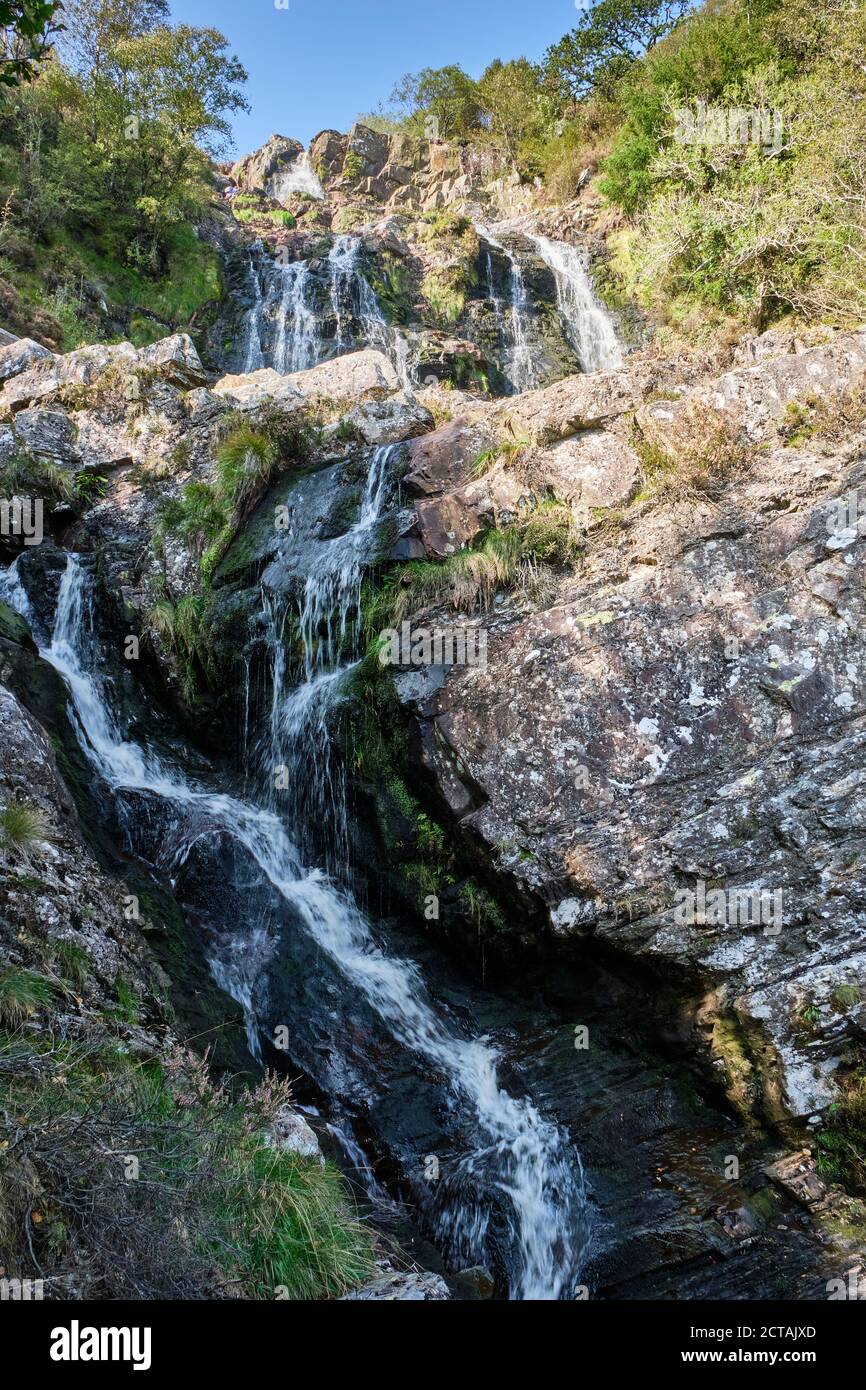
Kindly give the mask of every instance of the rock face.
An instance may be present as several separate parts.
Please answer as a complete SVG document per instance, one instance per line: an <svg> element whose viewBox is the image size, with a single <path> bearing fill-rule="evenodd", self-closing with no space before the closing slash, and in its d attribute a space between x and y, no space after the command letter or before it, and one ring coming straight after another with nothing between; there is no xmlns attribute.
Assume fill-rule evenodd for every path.
<svg viewBox="0 0 866 1390"><path fill-rule="evenodd" d="M315 138L310 147L310 163L327 188L338 187L375 200L389 209L430 211L468 193L472 186L471 176L464 170L460 147L402 134L381 134L357 122L345 137L333 131L324 131Z"/></svg>
<svg viewBox="0 0 866 1390"><path fill-rule="evenodd" d="M529 439L518 462L494 469L570 501L586 529L584 556L573 578L562 578L545 604L499 600L487 628L487 666L454 668L437 688L402 679L397 692L417 723L426 769L471 844L483 843L497 872L511 881L519 901L543 905L554 939L594 941L683 984L689 999L679 1025L707 1058L739 1107L779 1122L808 1119L831 1104L850 1046L864 1038L866 947L866 773L866 652L862 643L866 530L857 513L864 486L863 335L856 332L811 350L772 357L640 408L641 398L656 385L648 364L567 382L475 413L472 430L490 431L506 418ZM416 531L431 556L471 541L480 515L465 477L479 435L457 421L414 443L407 485L418 496ZM683 419L704 420L706 448L719 417L748 443L736 467L712 494L668 484L628 507L646 472L627 412L637 407L638 430L677 460ZM794 417L807 436L789 445L784 429Z"/></svg>
<svg viewBox="0 0 866 1390"><path fill-rule="evenodd" d="M249 192L260 191L269 195L274 180L289 170L305 152L300 142L277 135L271 135L263 147L245 156L233 166L232 174L241 189Z"/></svg>

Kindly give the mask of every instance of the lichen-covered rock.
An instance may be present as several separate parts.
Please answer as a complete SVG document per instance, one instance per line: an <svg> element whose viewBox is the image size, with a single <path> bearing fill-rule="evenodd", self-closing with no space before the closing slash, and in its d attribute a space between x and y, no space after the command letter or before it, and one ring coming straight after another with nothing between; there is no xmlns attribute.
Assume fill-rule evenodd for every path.
<svg viewBox="0 0 866 1390"><path fill-rule="evenodd" d="M657 383L645 361L477 410L481 429L506 416L533 441L513 465L499 461L486 479L464 482L471 448L460 449L460 421L415 443L410 470L426 553L442 555L471 538L480 503L474 489L524 475L539 496L548 488L578 509L588 530L581 566L542 603L502 596L486 619L487 665L455 667L432 685L400 678L395 689L416 722L425 771L473 847L480 845L521 902L543 904L554 938L595 939L693 994L686 1030L739 1106L780 1124L808 1120L834 1102L839 1068L863 1033L866 962L866 801L861 784L866 732L866 654L862 643L866 534L857 514L866 434L854 415L826 438L791 448L770 427L786 420L785 403L814 391L857 394L862 373L863 335L843 335L822 347L770 358L697 388L704 400L723 399L737 429L762 439L712 495L671 490L628 506L644 471L629 443L628 413ZM699 904L717 890L715 917ZM596 526L597 508L617 518ZM674 400L645 411L675 410Z"/></svg>
<svg viewBox="0 0 866 1390"><path fill-rule="evenodd" d="M451 1299L448 1287L440 1276L432 1272L407 1272L394 1270L343 1296L340 1301L443 1301Z"/></svg>
<svg viewBox="0 0 866 1390"><path fill-rule="evenodd" d="M29 338L14 339L6 345L0 345L0 381L4 381L19 374L35 364L52 359L54 354L40 344Z"/></svg>
<svg viewBox="0 0 866 1390"><path fill-rule="evenodd" d="M245 156L233 166L232 174L242 191L268 191L271 181L291 168L304 153L304 147L298 141L274 134L270 136L264 146Z"/></svg>

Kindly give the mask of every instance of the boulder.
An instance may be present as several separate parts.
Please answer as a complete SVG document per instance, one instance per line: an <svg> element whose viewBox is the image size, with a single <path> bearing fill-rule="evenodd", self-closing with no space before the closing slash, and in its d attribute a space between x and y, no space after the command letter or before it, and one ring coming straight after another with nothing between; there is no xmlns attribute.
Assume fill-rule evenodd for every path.
<svg viewBox="0 0 866 1390"><path fill-rule="evenodd" d="M631 500L640 485L641 473L640 459L630 445L617 436L602 430L590 430L563 441L533 458L532 473L560 499L585 512L623 506Z"/></svg>
<svg viewBox="0 0 866 1390"><path fill-rule="evenodd" d="M408 496L429 497L448 491L471 480L477 458L494 443L492 431L483 423L459 416L413 442L409 450L409 464L402 484Z"/></svg>
<svg viewBox="0 0 866 1390"><path fill-rule="evenodd" d="M442 1277L432 1272L410 1272L392 1271L343 1296L340 1301L443 1301L451 1299L448 1287Z"/></svg>
<svg viewBox="0 0 866 1390"><path fill-rule="evenodd" d="M325 184L341 175L349 137L332 130L327 130L318 134L310 144L309 157L311 166Z"/></svg>
<svg viewBox="0 0 866 1390"><path fill-rule="evenodd" d="M265 401L274 401L287 411L299 408L304 405L305 395L284 375L271 368L266 368L247 374L228 374L217 381L211 391L216 396L230 398L232 403L244 409L253 409Z"/></svg>
<svg viewBox="0 0 866 1390"><path fill-rule="evenodd" d="M516 437L524 437L534 444L545 445L560 441L580 431L609 422L640 405L654 378L653 367L642 363L619 369L569 377L550 386L499 403L491 413L491 420L501 428L509 425Z"/></svg>
<svg viewBox="0 0 866 1390"><path fill-rule="evenodd" d="M122 362L132 367L139 356L132 344L124 342L113 345L94 345L78 349L65 355L36 360L26 369L5 382L0 390L0 411L16 412L56 392L62 387L92 384L110 366Z"/></svg>
<svg viewBox="0 0 866 1390"><path fill-rule="evenodd" d="M282 379L309 399L325 398L342 401L390 393L399 389L400 383L393 365L383 353L373 349L365 349L325 361L309 369L289 375Z"/></svg>
<svg viewBox="0 0 866 1390"><path fill-rule="evenodd" d="M434 422L431 413L412 397L402 394L385 400L376 400L364 402L344 417L343 424L352 428L365 443L372 446L380 446L414 438L431 430Z"/></svg>
<svg viewBox="0 0 866 1390"><path fill-rule="evenodd" d="M182 333L169 336L141 350L138 354L138 363L146 369L155 373L163 380L181 389L203 386L208 378L189 334Z"/></svg>
<svg viewBox="0 0 866 1390"><path fill-rule="evenodd" d="M303 1116L288 1104L281 1107L272 1124L271 1131L268 1137L272 1147L304 1157L316 1159L323 1166L325 1161L317 1135Z"/></svg>
<svg viewBox="0 0 866 1390"><path fill-rule="evenodd" d="M0 345L0 383L19 374L35 364L53 359L55 355L40 344L29 338L14 339L11 334L7 345Z"/></svg>
<svg viewBox="0 0 866 1390"><path fill-rule="evenodd" d="M19 411L15 419L15 435L20 445L29 453L55 462L69 465L79 462L80 456L75 444L75 427L67 414L62 411L33 408Z"/></svg>

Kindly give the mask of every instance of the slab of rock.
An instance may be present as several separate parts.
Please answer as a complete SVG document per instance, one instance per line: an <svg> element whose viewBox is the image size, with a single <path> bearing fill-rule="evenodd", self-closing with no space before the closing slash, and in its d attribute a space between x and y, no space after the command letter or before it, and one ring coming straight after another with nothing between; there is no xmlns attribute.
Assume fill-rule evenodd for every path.
<svg viewBox="0 0 866 1390"><path fill-rule="evenodd" d="M726 419L745 439L755 444L774 434L792 404L804 404L812 398L831 398L839 393L863 388L866 377L866 329L858 332L837 335L830 343L803 351L763 358L750 365L725 374L709 385L699 386L677 400L648 405L637 412L637 423L646 438L675 453L681 430L696 411Z"/></svg>
<svg viewBox="0 0 866 1390"><path fill-rule="evenodd" d="M266 401L273 401L286 411L301 408L305 400L303 393L285 376L270 368L264 368L248 374L228 374L219 379L212 388L213 394L232 398L232 402L245 409L252 409Z"/></svg>
<svg viewBox="0 0 866 1390"><path fill-rule="evenodd" d="M309 399L326 398L338 401L359 400L366 397L386 395L400 389L400 383L393 365L383 353L373 349L364 349L325 361L312 368L289 375L282 379Z"/></svg>
<svg viewBox="0 0 866 1390"><path fill-rule="evenodd" d="M635 364L627 368L569 377L552 385L499 403L490 413L491 424L501 432L508 427L515 438L524 437L533 444L546 445L565 439L579 431L603 424L639 406L653 378L653 370L648 364Z"/></svg>
<svg viewBox="0 0 866 1390"><path fill-rule="evenodd" d="M481 536L484 528L477 513L458 494L450 494L444 497L420 502L416 506L417 531L427 556L434 559L441 559L468 547Z"/></svg>
<svg viewBox="0 0 866 1390"><path fill-rule="evenodd" d="M0 383L19 374L36 363L54 359L54 354L40 344L29 338L15 339L10 337L10 341L6 346L0 345Z"/></svg>
<svg viewBox="0 0 866 1390"><path fill-rule="evenodd" d="M493 444L494 437L492 431L482 423L460 416L418 439L410 446L408 467L403 479L404 490L409 496L430 497L451 490L471 480L478 456Z"/></svg>
<svg viewBox="0 0 866 1390"><path fill-rule="evenodd" d="M817 1175L816 1164L809 1149L804 1149L788 1155L763 1169L769 1179L803 1206L810 1208L823 1201L827 1194L827 1188Z"/></svg>
<svg viewBox="0 0 866 1390"><path fill-rule="evenodd" d="M110 366L121 361L132 367L138 359L138 353L131 343L124 342L119 344L87 346L62 356L53 356L35 361L26 369L5 382L0 390L0 411L16 412L54 393L61 387L75 385L91 385Z"/></svg>
<svg viewBox="0 0 866 1390"><path fill-rule="evenodd" d="M344 417L345 425L352 427L366 444L375 447L399 442L422 435L431 430L434 422L431 413L416 400L403 393L386 400L364 402Z"/></svg>
<svg viewBox="0 0 866 1390"><path fill-rule="evenodd" d="M558 498L583 511L620 507L626 505L638 490L641 478L641 463L635 451L620 437L601 430L593 430L581 433L561 442L533 459L533 472L550 487Z"/></svg>
<svg viewBox="0 0 866 1390"><path fill-rule="evenodd" d="M138 363L143 367L154 372L163 380L184 390L204 385L207 377L194 344L188 334L182 333L169 336L141 350L138 354Z"/></svg>
<svg viewBox="0 0 866 1390"><path fill-rule="evenodd" d="M17 440L26 451L36 456L64 464L75 464L81 459L75 443L75 427L67 414L62 411L37 409L22 409L15 417L14 429Z"/></svg>
<svg viewBox="0 0 866 1390"><path fill-rule="evenodd" d="M340 1301L443 1301L451 1299L448 1287L442 1277L432 1272L402 1272L394 1271L363 1286L343 1296Z"/></svg>

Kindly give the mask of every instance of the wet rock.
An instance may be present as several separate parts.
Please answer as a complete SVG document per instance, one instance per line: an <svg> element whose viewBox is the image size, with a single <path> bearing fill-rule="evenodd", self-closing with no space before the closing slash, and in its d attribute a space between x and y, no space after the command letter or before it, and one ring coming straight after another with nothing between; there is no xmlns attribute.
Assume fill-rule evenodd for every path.
<svg viewBox="0 0 866 1390"><path fill-rule="evenodd" d="M766 1176L803 1206L812 1208L823 1201L827 1194L827 1188L817 1175L815 1162L809 1149L804 1149L795 1153L787 1155L764 1169Z"/></svg>

